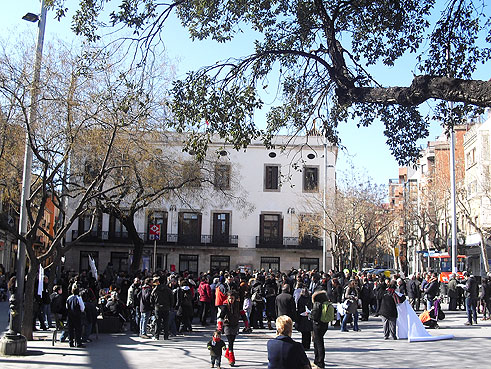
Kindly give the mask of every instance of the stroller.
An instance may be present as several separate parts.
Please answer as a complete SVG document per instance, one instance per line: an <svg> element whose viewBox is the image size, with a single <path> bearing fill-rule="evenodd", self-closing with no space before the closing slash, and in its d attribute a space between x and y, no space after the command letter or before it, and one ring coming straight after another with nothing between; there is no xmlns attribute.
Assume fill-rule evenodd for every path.
<svg viewBox="0 0 491 369"><path fill-rule="evenodd" d="M424 326L430 328L435 329L439 329L438 321L445 319L445 314L441 308L441 303L440 299L436 299L433 305L430 310L426 310L422 313L421 313L419 317Z"/></svg>

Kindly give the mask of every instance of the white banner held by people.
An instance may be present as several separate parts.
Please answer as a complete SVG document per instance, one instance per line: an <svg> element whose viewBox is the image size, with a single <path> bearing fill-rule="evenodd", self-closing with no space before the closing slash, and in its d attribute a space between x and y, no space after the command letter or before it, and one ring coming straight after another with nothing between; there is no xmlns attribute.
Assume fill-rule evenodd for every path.
<svg viewBox="0 0 491 369"><path fill-rule="evenodd" d="M42 293L44 288L44 269L41 264L40 266L39 264L39 268L38 281L39 279L38 286L38 290L37 294L42 297Z"/></svg>
<svg viewBox="0 0 491 369"><path fill-rule="evenodd" d="M89 254L89 263L91 271L93 276L96 280L98 279L97 270L95 263L95 262L91 256Z"/></svg>

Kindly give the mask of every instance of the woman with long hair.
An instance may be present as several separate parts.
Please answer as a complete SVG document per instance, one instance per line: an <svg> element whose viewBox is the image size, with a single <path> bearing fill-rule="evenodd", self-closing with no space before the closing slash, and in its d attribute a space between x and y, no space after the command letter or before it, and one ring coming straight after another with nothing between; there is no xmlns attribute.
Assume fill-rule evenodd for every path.
<svg viewBox="0 0 491 369"><path fill-rule="evenodd" d="M234 342L239 332L239 322L242 316L247 330L249 328L249 324L241 303L239 299L236 291L228 291L227 300L220 315L220 320L218 323L218 329L223 330L228 342L228 346L225 353L225 357L228 359L231 366L235 366Z"/></svg>

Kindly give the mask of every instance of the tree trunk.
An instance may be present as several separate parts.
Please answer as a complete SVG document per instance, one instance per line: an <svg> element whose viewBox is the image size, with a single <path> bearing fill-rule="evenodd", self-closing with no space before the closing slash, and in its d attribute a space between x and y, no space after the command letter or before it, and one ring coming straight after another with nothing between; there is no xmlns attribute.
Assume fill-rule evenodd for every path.
<svg viewBox="0 0 491 369"><path fill-rule="evenodd" d="M59 277L57 272L57 268L61 265L61 260L62 254L58 249L54 254L53 262L52 263L49 269L50 273L49 274L48 287L49 285L49 291L51 291L51 289L54 284L55 279Z"/></svg>
<svg viewBox="0 0 491 369"><path fill-rule="evenodd" d="M486 274L489 272L489 265L487 251L487 247L486 238L481 230L478 230L478 232L480 236L481 242L480 241L481 249L481 256L483 261L484 267Z"/></svg>
<svg viewBox="0 0 491 369"><path fill-rule="evenodd" d="M140 237L138 233L134 224L134 215L129 215L123 222L124 226L125 226L128 233L128 236L131 240L133 244L133 259L130 268L129 272L134 275L140 270L142 261L144 245L144 241Z"/></svg>
<svg viewBox="0 0 491 369"><path fill-rule="evenodd" d="M33 340L33 320L34 295L38 291L34 291L36 278L38 277L39 267L39 263L36 257L36 259L30 261L30 264L25 285L24 292L23 314L21 334L25 336L27 340Z"/></svg>

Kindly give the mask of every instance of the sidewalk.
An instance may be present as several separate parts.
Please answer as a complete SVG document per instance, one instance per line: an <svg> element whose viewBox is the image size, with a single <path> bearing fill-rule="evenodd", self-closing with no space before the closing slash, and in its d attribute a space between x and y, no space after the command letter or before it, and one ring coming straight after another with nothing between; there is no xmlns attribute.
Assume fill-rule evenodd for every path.
<svg viewBox="0 0 491 369"><path fill-rule="evenodd" d="M490 347L491 322L479 320L478 326L465 327L465 312L446 312L447 316L445 320L441 321L439 330L430 330L431 335L448 334L456 335L453 340L421 343L409 343L403 340L383 340L381 319L370 317L369 322L360 322L361 332L351 332L345 333L330 327L325 337L327 367L348 368L441 368L451 366L462 368L490 367L486 349ZM212 335L212 327L205 328L194 326L195 331L188 335L175 338L169 341L154 341L142 339L132 334L102 334L84 349L69 348L67 343L58 343L52 347L50 332L36 332L34 341L28 342L28 357L0 357L0 368L5 369L61 368L68 366L79 368L116 368L120 369L147 368L169 369L174 368L209 368L209 355L205 345ZM238 368L267 368L267 340L274 337L274 331L258 330L250 334L240 334L235 344L235 350ZM2 329L6 326L7 304L3 301L0 305L0 322ZM226 358L222 358L222 367L229 368ZM307 352L308 357L313 361L313 349ZM295 331L293 338L300 342L300 335Z"/></svg>

